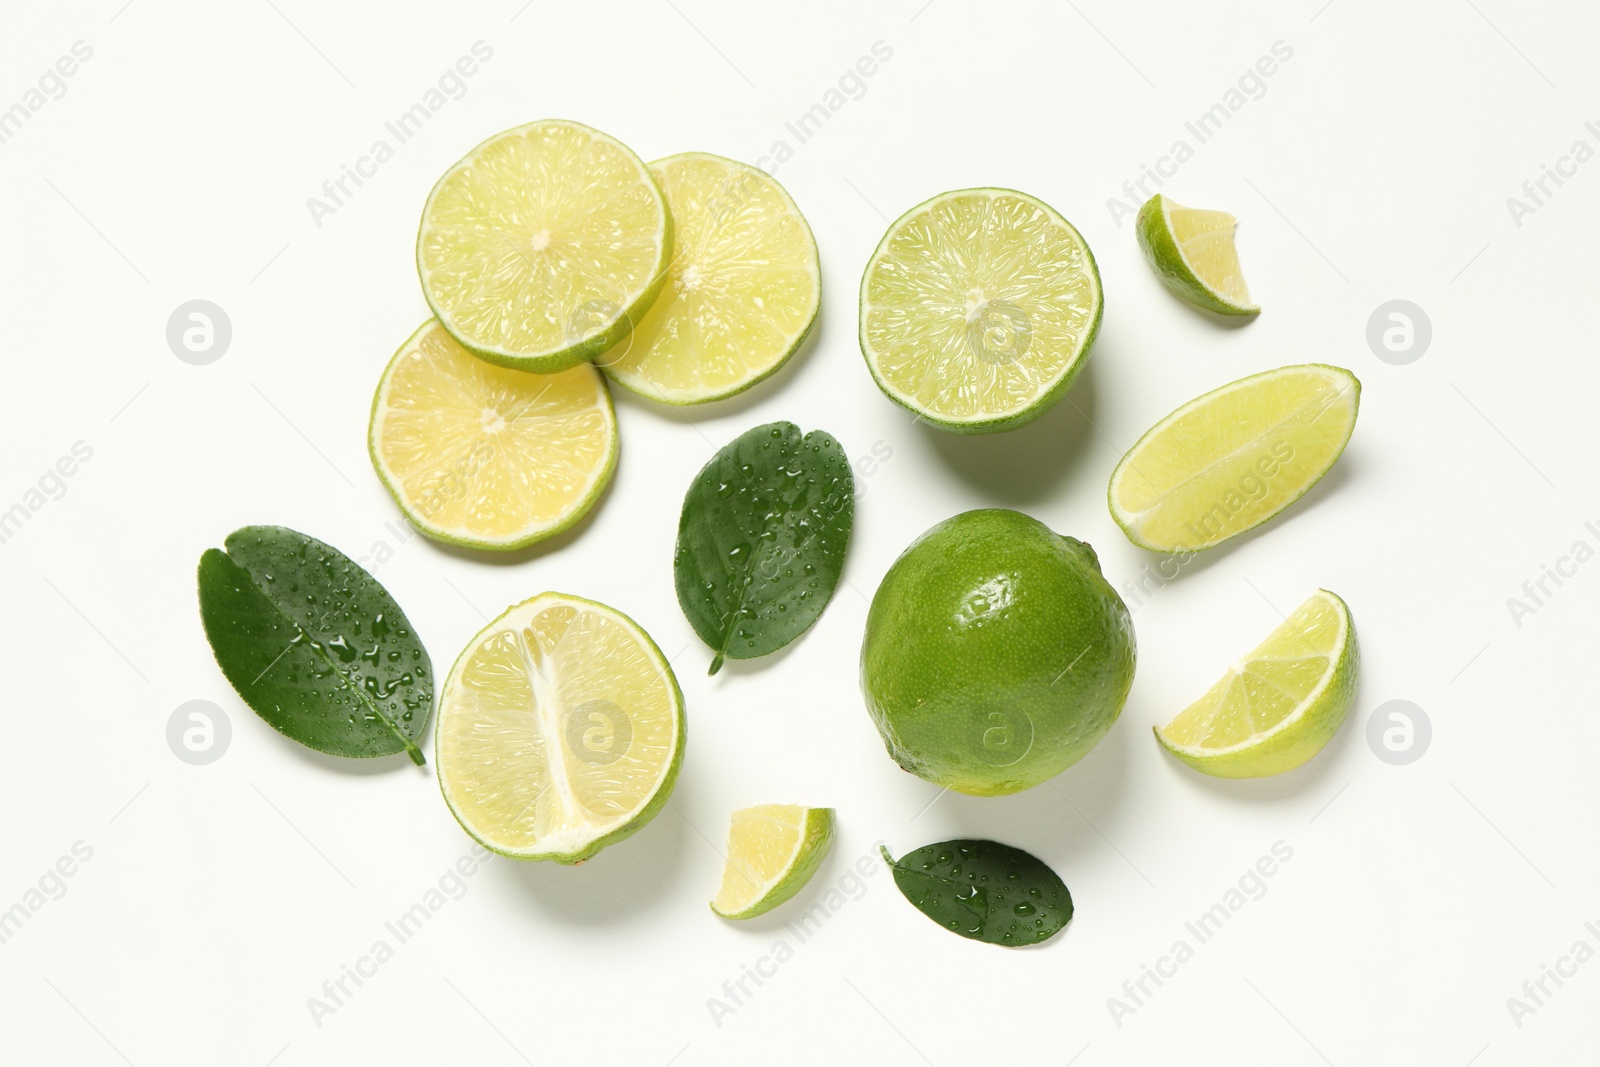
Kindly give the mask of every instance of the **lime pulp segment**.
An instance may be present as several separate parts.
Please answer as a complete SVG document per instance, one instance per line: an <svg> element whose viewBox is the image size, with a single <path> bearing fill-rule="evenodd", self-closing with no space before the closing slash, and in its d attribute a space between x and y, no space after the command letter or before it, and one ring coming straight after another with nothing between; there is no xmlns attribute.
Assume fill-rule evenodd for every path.
<svg viewBox="0 0 1600 1067"><path fill-rule="evenodd" d="M831 845L834 823L834 809L775 804L757 806L736 811L731 819L725 868L721 886L710 907L725 918L748 919L767 912L793 897L816 872Z"/></svg>
<svg viewBox="0 0 1600 1067"><path fill-rule="evenodd" d="M1187 208L1158 193L1140 209L1136 231L1145 256L1164 285L1178 296L1208 310L1227 315L1256 315L1261 309L1252 302L1238 258L1235 242L1236 218L1227 212Z"/></svg>

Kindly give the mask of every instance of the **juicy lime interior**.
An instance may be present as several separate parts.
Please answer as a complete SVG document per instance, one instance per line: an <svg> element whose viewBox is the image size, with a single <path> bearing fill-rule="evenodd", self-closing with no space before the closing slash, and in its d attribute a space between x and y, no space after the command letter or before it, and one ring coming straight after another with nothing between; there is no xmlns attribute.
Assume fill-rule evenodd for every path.
<svg viewBox="0 0 1600 1067"><path fill-rule="evenodd" d="M560 527L585 509L609 476L617 450L616 426L604 378L589 364L545 376L490 365L464 350L436 321L429 322L401 348L385 374L375 403L371 442L375 461L407 514L424 530L441 538L488 545L515 544Z"/></svg>
<svg viewBox="0 0 1600 1067"><path fill-rule="evenodd" d="M1240 265L1234 240L1236 218L1227 212L1183 207L1166 199L1166 213L1172 236L1189 268L1199 281L1232 304L1243 307L1251 306L1250 296Z"/></svg>
<svg viewBox="0 0 1600 1067"><path fill-rule="evenodd" d="M1320 591L1301 605L1259 645L1236 664L1202 696L1159 731L1167 743L1189 749L1205 750L1205 754L1244 746L1284 725L1291 715L1311 698L1333 673L1335 662L1347 638L1347 615L1341 604Z"/></svg>
<svg viewBox="0 0 1600 1067"><path fill-rule="evenodd" d="M418 249L419 272L430 304L449 330L471 348L493 355L523 358L546 357L572 348L621 319L657 282L670 241L669 219L659 190L642 162L620 142L580 124L549 120L507 131L480 145L439 180L425 209Z"/></svg>
<svg viewBox="0 0 1600 1067"><path fill-rule="evenodd" d="M1135 542L1153 548L1203 548L1265 521L1299 497L1327 471L1349 440L1357 410L1360 383L1346 370L1320 365L1285 367L1234 382L1183 406L1146 434L1120 462L1110 482L1113 512Z"/></svg>
<svg viewBox="0 0 1600 1067"><path fill-rule="evenodd" d="M547 593L513 609L478 636L453 669L441 702L437 743L441 782L453 810L472 834L497 850L523 855L572 854L633 819L663 786L682 741L678 693L662 656L632 622L605 606Z"/></svg>
<svg viewBox="0 0 1600 1067"><path fill-rule="evenodd" d="M727 860L720 889L712 902L713 909L722 914L735 914L749 909L769 893L801 859L811 809L796 805L771 804L742 809L733 813L728 842Z"/></svg>
<svg viewBox="0 0 1600 1067"><path fill-rule="evenodd" d="M725 397L761 379L785 361L803 339L817 314L820 298L820 268L815 240L792 200L778 183L758 169L711 155L696 153L672 157L649 165L667 200L674 221L674 248L664 287L629 337L596 361L623 385L653 398L677 404Z"/></svg>
<svg viewBox="0 0 1600 1067"><path fill-rule="evenodd" d="M867 268L861 292L861 339L864 353L881 385L898 401L941 422L984 422L1027 411L1077 365L1098 323L1101 295L1096 269L1084 240L1062 217L1033 197L1006 190L967 190L945 194L912 210L892 225Z"/></svg>

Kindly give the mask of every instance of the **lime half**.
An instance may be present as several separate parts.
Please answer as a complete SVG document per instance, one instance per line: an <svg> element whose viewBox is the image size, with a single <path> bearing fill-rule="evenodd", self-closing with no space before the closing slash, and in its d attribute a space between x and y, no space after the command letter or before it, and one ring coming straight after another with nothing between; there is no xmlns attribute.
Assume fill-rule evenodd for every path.
<svg viewBox="0 0 1600 1067"><path fill-rule="evenodd" d="M1137 237L1147 260L1165 287L1186 301L1219 314L1241 316L1258 315L1261 309L1251 299L1238 260L1234 239L1237 219L1227 212L1187 208L1158 193L1143 205L1136 220Z"/></svg>
<svg viewBox="0 0 1600 1067"><path fill-rule="evenodd" d="M511 608L477 634L457 659L442 690L436 729L436 755L442 792L451 811L469 834L490 849L513 858L578 863L638 830L664 805L674 785L684 748L685 722L683 698L669 664L649 636L626 615L602 604L561 593L543 593Z"/></svg>
<svg viewBox="0 0 1600 1067"><path fill-rule="evenodd" d="M474 548L504 550L524 547L567 529L588 511L610 480L619 451L616 422L605 378L590 364L547 375L536 375L492 365L470 355L433 319L403 344L384 371L374 399L369 430L369 449L376 471L412 524L432 539Z"/></svg>
<svg viewBox="0 0 1600 1067"><path fill-rule="evenodd" d="M1233 666L1206 694L1154 733L1161 744L1182 761L1209 775L1230 778L1264 777L1296 768L1315 756L1335 734L1353 706L1357 690L1358 654L1354 624L1346 603L1332 593L1321 589L1298 608L1255 649Z"/></svg>
<svg viewBox="0 0 1600 1067"><path fill-rule="evenodd" d="M503 132L480 144L442 176L427 200L418 237L417 262L425 298L447 331L481 358L510 367L543 373L564 369L603 352L624 336L658 292L672 243L672 221L660 191L644 163L622 143L592 128L562 120L544 120Z"/></svg>
<svg viewBox="0 0 1600 1067"><path fill-rule="evenodd" d="M834 827L834 809L775 804L742 809L733 814L728 840L727 861L720 890L710 904L713 911L727 919L747 919L766 913L794 896L814 876L831 844Z"/></svg>
<svg viewBox="0 0 1600 1067"><path fill-rule="evenodd" d="M945 193L915 207L892 224L866 267L860 288L860 344L870 372L886 396L933 424L962 434L1009 430L1035 419L1064 396L1086 362L1101 319L1103 300L1096 263L1083 237L1060 214L1033 196L1007 189L969 189Z"/></svg>
<svg viewBox="0 0 1600 1067"><path fill-rule="evenodd" d="M797 350L815 323L820 303L820 264L816 244L805 220L781 184L754 167L705 153L689 153L654 162L649 167L665 195L674 224L674 250L663 289L630 335L596 361L616 382L646 397L672 404L696 404L737 394L776 372Z"/></svg>
<svg viewBox="0 0 1600 1067"><path fill-rule="evenodd" d="M1159 552L1206 549L1269 520L1301 497L1334 465L1352 435L1359 405L1360 383L1350 371L1318 363L1278 368L1225 385L1183 405L1146 433L1121 460L1111 476L1108 493L1110 513L1134 544Z"/></svg>

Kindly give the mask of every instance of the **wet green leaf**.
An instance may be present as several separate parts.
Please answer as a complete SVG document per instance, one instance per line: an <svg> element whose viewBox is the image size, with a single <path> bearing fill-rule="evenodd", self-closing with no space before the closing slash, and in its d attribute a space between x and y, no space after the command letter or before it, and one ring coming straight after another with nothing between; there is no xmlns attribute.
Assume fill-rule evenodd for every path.
<svg viewBox="0 0 1600 1067"><path fill-rule="evenodd" d="M328 544L284 527L256 526L238 529L226 539L226 551L211 548L202 555L198 575L200 607L205 631L220 668L248 706L281 733L316 750L346 757L373 757L405 752L419 765L426 762L417 745L432 709L433 681L430 659L408 620L388 592L361 567Z"/></svg>
<svg viewBox="0 0 1600 1067"><path fill-rule="evenodd" d="M853 519L854 488L849 461L837 440L820 430L803 435L793 423L778 422L751 429L724 448L699 472L686 495L680 519L674 564L678 602L695 631L715 653L709 672L715 674L725 658L745 659L769 654L794 640L816 621L839 583Z"/></svg>
<svg viewBox="0 0 1600 1067"><path fill-rule="evenodd" d="M1059 932L1073 916L1073 904L1067 887L1051 868L1027 852L989 840L960 839L926 845L895 860L884 847L880 849L902 894L931 920L964 937L1009 947L1019 947L1044 942Z"/></svg>

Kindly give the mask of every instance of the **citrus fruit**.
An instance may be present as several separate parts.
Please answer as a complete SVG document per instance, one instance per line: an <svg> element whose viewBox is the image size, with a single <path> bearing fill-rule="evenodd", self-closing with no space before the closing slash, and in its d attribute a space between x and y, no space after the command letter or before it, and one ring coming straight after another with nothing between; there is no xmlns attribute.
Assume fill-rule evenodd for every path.
<svg viewBox="0 0 1600 1067"><path fill-rule="evenodd" d="M621 142L586 126L564 120L544 120L505 131L480 144L439 178L425 205L418 237L417 262L424 295L443 326L476 356L505 366L543 373L559 371L601 353L625 335L659 290L672 245L672 220L660 191L644 163Z"/></svg>
<svg viewBox="0 0 1600 1067"><path fill-rule="evenodd" d="M1087 754L1117 720L1131 686L1135 667L1135 635L1125 604L1102 576L1097 558L1089 544L1056 534L1034 518L1006 509L984 509L956 515L925 532L892 565L872 598L859 668L865 701L891 757L903 768L934 783L964 793L987 796L1013 793L1045 782Z"/></svg>
<svg viewBox="0 0 1600 1067"><path fill-rule="evenodd" d="M860 290L860 343L869 370L887 397L937 426L964 434L1009 430L1033 420L1064 396L1085 364L1100 323L1103 303L1098 268L1084 239L1061 215L1035 197L1007 189L968 189L944 193L910 210L891 225L865 269Z"/></svg>
<svg viewBox="0 0 1600 1067"><path fill-rule="evenodd" d="M525 547L570 527L589 510L610 479L619 452L616 421L604 376L590 364L547 375L534 375L489 364L470 355L433 319L401 346L383 373L374 399L369 429L369 449L376 471L410 521L429 538L469 547L502 550Z"/></svg>
<svg viewBox="0 0 1600 1067"><path fill-rule="evenodd" d="M742 809L732 814L725 868L720 889L710 905L715 913L729 919L747 919L766 913L794 896L816 873L832 842L835 812L830 808L810 808L797 805L771 804Z"/></svg>
<svg viewBox="0 0 1600 1067"><path fill-rule="evenodd" d="M674 246L665 284L654 302L615 349L595 359L616 382L651 399L674 404L694 404L733 396L776 372L799 347L815 323L820 302L820 261L811 231L788 193L770 176L754 167L705 153L687 153L648 165L664 194L674 223Z"/></svg>
<svg viewBox="0 0 1600 1067"><path fill-rule="evenodd" d="M1237 219L1227 212L1187 208L1158 193L1141 207L1136 220L1136 232L1144 256L1164 286L1179 297L1195 305L1220 314L1242 316L1258 315L1261 308L1252 302L1239 263L1234 240Z"/></svg>
<svg viewBox="0 0 1600 1067"><path fill-rule="evenodd" d="M458 657L442 689L435 740L440 786L448 806L467 833L491 850L514 858L578 863L636 831L657 813L672 790L682 758L686 730L683 698L668 662L650 637L626 615L603 604L549 591L513 606L478 633Z"/></svg>
<svg viewBox="0 0 1600 1067"><path fill-rule="evenodd" d="M1331 592L1320 590L1301 605L1258 646L1229 669L1209 691L1154 734L1163 746L1183 762L1209 775L1230 778L1262 777L1292 770L1315 756L1338 730L1353 705L1357 690L1358 654L1354 624L1345 602Z"/></svg>
<svg viewBox="0 0 1600 1067"><path fill-rule="evenodd" d="M1112 516L1134 544L1158 551L1191 551L1208 548L1271 519L1305 494L1338 460L1353 432L1359 405L1360 381L1346 369L1307 363L1268 371L1227 384L1181 406L1147 431L1124 456L1112 473L1107 496Z"/></svg>

